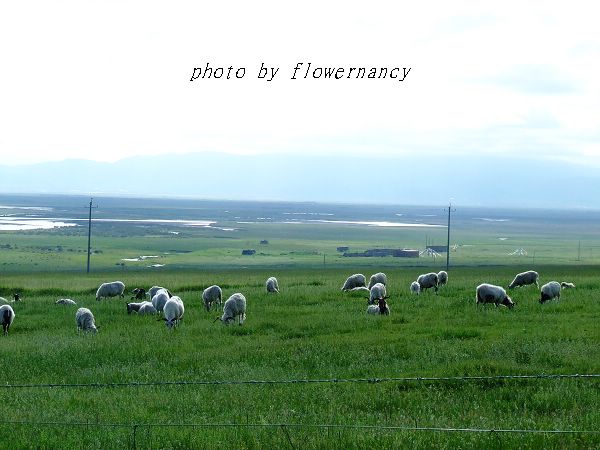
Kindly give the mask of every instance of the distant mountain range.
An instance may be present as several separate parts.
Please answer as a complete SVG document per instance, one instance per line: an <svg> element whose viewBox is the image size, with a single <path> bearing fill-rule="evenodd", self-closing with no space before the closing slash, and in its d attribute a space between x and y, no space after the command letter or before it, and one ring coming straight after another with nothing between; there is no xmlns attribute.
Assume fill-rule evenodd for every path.
<svg viewBox="0 0 600 450"><path fill-rule="evenodd" d="M447 204L451 197L456 204L478 206L537 207L563 208L567 207L600 208L600 169L552 161L501 157L414 156L381 158L357 157L266 155L245 156L216 153L192 153L181 155L143 156L124 159L114 163L103 163L80 159L18 166L0 166L0 191L6 193L80 194L84 195L171 196L209 199L306 201L372 204Z"/></svg>

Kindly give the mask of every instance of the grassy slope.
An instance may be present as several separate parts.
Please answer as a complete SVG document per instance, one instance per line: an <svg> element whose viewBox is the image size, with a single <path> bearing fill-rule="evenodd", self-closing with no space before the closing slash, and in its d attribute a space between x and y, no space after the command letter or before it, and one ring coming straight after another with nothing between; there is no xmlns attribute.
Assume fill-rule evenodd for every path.
<svg viewBox="0 0 600 450"><path fill-rule="evenodd" d="M338 291L349 270L244 269L224 271L115 272L90 275L51 273L4 275L1 284L2 296L20 288L26 300L15 306L17 316L9 337L0 341L1 379L8 383L112 382L170 380L232 380L567 373L600 373L600 338L597 269L557 266L540 269L542 280L574 281L578 289L564 292L562 302L539 305L535 288L523 288L512 293L519 306L512 311L502 308L477 309L474 305L474 286L483 281L507 285L517 268L461 268L450 271L450 284L437 296L428 293L415 298L408 295L408 285L422 269L387 269L392 314L388 317L366 316L363 296ZM598 381L592 380L539 380L433 383L325 384L257 386L182 386L137 388L17 389L4 392L0 414L5 418L36 421L74 421L108 423L261 423L342 424L554 429L597 429L600 422ZM136 432L136 445L144 447L204 447L256 448L288 446L324 448L404 447L485 448L516 447L598 447L600 436L568 436L477 434L351 430L194 428L174 429L143 427ZM94 291L100 281L123 279L129 287L165 284L184 299L187 311L183 325L171 334L152 317L127 316L123 300L94 301ZM132 428L56 428L17 426L11 432L16 447L27 447L36 442L43 446L103 447L132 445ZM226 295L239 291L248 297L248 319L242 328L211 323L216 314L201 310L200 289L214 283L221 284ZM54 306L53 301L66 295L91 308L102 331L96 336L76 336L73 308ZM264 294L264 280L275 273L283 292L278 297ZM355 267L368 275L376 270L366 267ZM0 427L0 436L10 432L5 425Z"/></svg>

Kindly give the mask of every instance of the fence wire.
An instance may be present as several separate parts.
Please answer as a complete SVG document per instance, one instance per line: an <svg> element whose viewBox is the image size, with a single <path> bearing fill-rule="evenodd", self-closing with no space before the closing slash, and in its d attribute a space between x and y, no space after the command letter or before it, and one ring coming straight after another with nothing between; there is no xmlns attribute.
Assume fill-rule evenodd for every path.
<svg viewBox="0 0 600 450"><path fill-rule="evenodd" d="M338 383L368 383L372 384L390 382L442 382L461 381L468 382L477 381L510 380L553 379L600 379L600 374L533 374L531 375L509 375L475 376L427 377L400 377L346 378L312 379L268 380L220 380L162 381L98 383L60 383L24 384L0 384L0 388L10 389L25 388L111 388L176 386L189 385L211 386L232 385L280 385Z"/></svg>
<svg viewBox="0 0 600 450"><path fill-rule="evenodd" d="M514 429L474 428L470 427L464 428L446 427L375 425L345 424L311 424L289 423L104 423L92 422L26 421L0 421L0 425L18 425L36 427L85 427L122 428L136 430L143 428L278 428L301 429L324 429L390 431L401 432L406 431L474 433L506 433L529 434L583 434L600 435L600 430L572 430L550 429Z"/></svg>

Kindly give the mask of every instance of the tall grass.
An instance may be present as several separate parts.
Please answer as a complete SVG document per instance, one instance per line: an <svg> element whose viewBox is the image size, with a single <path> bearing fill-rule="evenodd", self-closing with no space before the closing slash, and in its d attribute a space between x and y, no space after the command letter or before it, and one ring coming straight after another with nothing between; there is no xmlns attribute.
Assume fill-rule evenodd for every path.
<svg viewBox="0 0 600 450"><path fill-rule="evenodd" d="M580 269L557 266L541 270L541 280L564 279L577 283L577 289L563 292L562 301L539 305L536 287L520 288L510 293L519 305L514 309L475 306L474 287L482 281L507 285L517 269L501 268L453 269L448 284L438 294L409 295L408 287L420 269L387 269L390 317L367 316L365 295L340 292L347 270L291 270L171 271L158 274L113 272L88 276L54 273L4 275L0 292L23 291L24 302L13 304L17 316L8 337L0 339L2 384L77 383L218 380L268 380L520 374L600 373L599 282L594 267ZM83 422L90 426L0 425L0 436L11 436L11 447L133 447L152 448L254 448L277 447L326 448L405 447L430 448L548 448L599 447L599 435L476 434L380 430L261 427L136 427L107 427L93 424L263 424L284 423L304 425L327 424L474 428L596 430L600 422L598 380L494 380L473 382L410 382L268 385L184 385L110 388L3 388L0 415L5 419L36 422ZM172 333L154 317L127 316L123 298L97 302L94 295L99 282L122 279L130 289L163 284L182 297L187 307L183 324ZM222 285L225 297L239 291L248 298L248 319L242 327L213 323L218 311L204 312L200 298L201 289L215 283ZM93 311L101 331L96 335L77 335L74 317L76 308L54 305L56 299L67 296ZM263 281L276 274L282 293L268 296ZM367 277L376 270L364 267Z"/></svg>

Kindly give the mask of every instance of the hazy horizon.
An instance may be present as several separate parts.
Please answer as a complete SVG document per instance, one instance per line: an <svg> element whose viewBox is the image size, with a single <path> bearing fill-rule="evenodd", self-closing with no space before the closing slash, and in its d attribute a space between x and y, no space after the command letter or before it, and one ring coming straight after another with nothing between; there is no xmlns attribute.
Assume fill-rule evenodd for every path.
<svg viewBox="0 0 600 450"><path fill-rule="evenodd" d="M184 155L160 155L126 158L112 164L80 159L18 166L0 165L0 191L5 193L125 196L157 198L177 198L243 201L266 201L406 205L446 205L450 202L457 205L520 208L581 209L600 209L600 199L590 194L590 188L597 180L600 170L556 161L540 162L534 159L501 157L480 159L440 156L433 159L412 156L379 158L375 160L368 156L348 156L344 157L281 155L231 155L203 152Z"/></svg>

